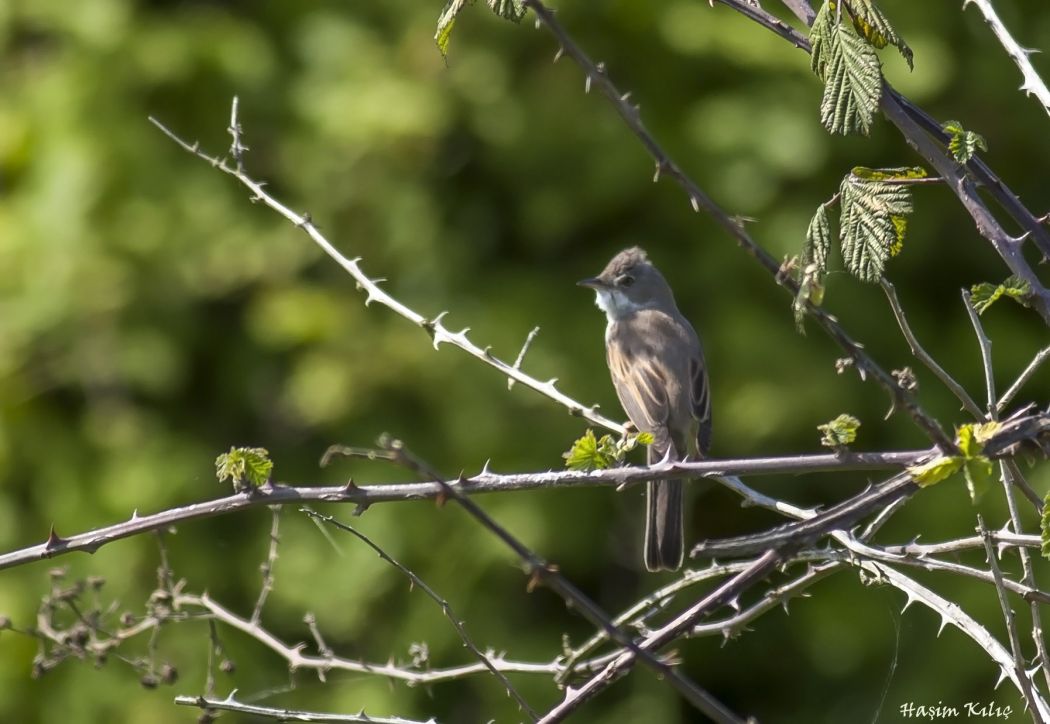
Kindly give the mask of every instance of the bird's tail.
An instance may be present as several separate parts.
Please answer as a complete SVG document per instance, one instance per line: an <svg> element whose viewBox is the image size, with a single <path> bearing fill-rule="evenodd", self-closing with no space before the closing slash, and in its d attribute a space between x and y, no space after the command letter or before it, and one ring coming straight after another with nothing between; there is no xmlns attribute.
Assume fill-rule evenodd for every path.
<svg viewBox="0 0 1050 724"><path fill-rule="evenodd" d="M681 566L684 553L683 530L683 484L681 480L650 481L647 485L646 520L644 562L648 571L676 570Z"/></svg>

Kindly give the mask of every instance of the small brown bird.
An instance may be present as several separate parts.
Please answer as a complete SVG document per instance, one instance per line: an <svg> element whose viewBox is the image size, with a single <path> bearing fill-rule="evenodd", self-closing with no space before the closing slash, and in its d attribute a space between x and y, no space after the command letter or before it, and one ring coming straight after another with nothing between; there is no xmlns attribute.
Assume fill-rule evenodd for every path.
<svg viewBox="0 0 1050 724"><path fill-rule="evenodd" d="M711 414L708 375L701 345L695 330L677 309L671 288L660 272L650 263L644 250L634 247L616 254L599 276L583 280L578 284L596 290L596 305L607 314L608 323L605 336L608 366L618 398L635 428L652 434L655 442L647 448L649 465L666 458L676 462L689 456L706 457L711 435ZM679 569L683 556L683 489L681 479L648 482L644 561L648 571Z"/></svg>

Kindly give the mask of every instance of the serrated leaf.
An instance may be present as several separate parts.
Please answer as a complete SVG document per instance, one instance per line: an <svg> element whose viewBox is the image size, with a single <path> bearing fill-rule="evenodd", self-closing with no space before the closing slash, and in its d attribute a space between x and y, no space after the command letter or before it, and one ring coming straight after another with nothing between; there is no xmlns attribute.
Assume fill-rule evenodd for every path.
<svg viewBox="0 0 1050 724"><path fill-rule="evenodd" d="M1013 274L998 286L985 282L980 283L971 287L971 303L978 314L983 314L995 302L1004 295L1013 299L1024 306L1028 306L1027 298L1031 293L1030 283Z"/></svg>
<svg viewBox="0 0 1050 724"><path fill-rule="evenodd" d="M215 462L217 479L220 483L231 479L235 490L241 490L248 487L257 487L266 483L269 479L274 463L269 459L267 450L263 448L231 447L230 452L219 455Z"/></svg>
<svg viewBox="0 0 1050 724"><path fill-rule="evenodd" d="M961 469L965 461L962 456L941 456L927 462L916 466L909 467L908 471L911 475L915 483L921 487L928 487L949 478Z"/></svg>
<svg viewBox="0 0 1050 724"><path fill-rule="evenodd" d="M576 440L570 450L563 455L567 469L588 472L593 470L602 469L609 467L607 460L599 448L599 442L592 429L588 429L583 436Z"/></svg>
<svg viewBox="0 0 1050 724"><path fill-rule="evenodd" d="M855 166L850 170L853 176L866 181L905 181L928 178L927 170L920 166L905 167L881 168L877 169L861 166Z"/></svg>
<svg viewBox="0 0 1050 724"><path fill-rule="evenodd" d="M451 35L457 16L469 2L473 2L473 0L449 0L439 16L436 32L434 38L442 56L447 56Z"/></svg>
<svg viewBox="0 0 1050 724"><path fill-rule="evenodd" d="M523 18L526 13L526 8L521 0L487 0L488 7L498 16L513 22L518 22Z"/></svg>
<svg viewBox="0 0 1050 724"><path fill-rule="evenodd" d="M861 424L857 418L848 414L841 414L834 419L817 427L822 434L821 444L827 447L842 448L854 442L857 436L857 431Z"/></svg>
<svg viewBox="0 0 1050 724"><path fill-rule="evenodd" d="M884 48L888 44L895 46L909 66L913 70L913 52L902 39L895 32L884 13L870 0L848 0L846 6L851 16L852 22L858 33L876 48Z"/></svg>
<svg viewBox="0 0 1050 724"><path fill-rule="evenodd" d="M988 151L986 140L978 133L966 130L958 121L951 120L944 123L942 127L950 136L948 147L956 161L963 164L969 161L978 149Z"/></svg>
<svg viewBox="0 0 1050 724"><path fill-rule="evenodd" d="M825 85L820 109L822 123L832 134L868 133L881 96L882 88L881 66L874 48L850 26L839 22L839 13L833 3L821 5L810 32L811 50L811 67Z"/></svg>
<svg viewBox="0 0 1050 724"><path fill-rule="evenodd" d="M475 0L448 0L438 19L437 27L434 39L443 57L447 57L451 34L458 15L468 4L473 4ZM525 16L526 8L521 0L487 0L488 7L498 16L514 22L518 22Z"/></svg>
<svg viewBox="0 0 1050 724"><path fill-rule="evenodd" d="M911 194L908 186L886 180L867 178L852 172L844 178L840 188L841 205L840 240L842 255L847 270L861 280L874 283L882 277L887 259L895 248L903 245L903 232L907 227L893 217L902 217L912 211ZM885 172L892 173L894 168Z"/></svg>
<svg viewBox="0 0 1050 724"><path fill-rule="evenodd" d="M828 269L828 259L830 254L831 230L827 212L827 204L820 204L812 218L807 229L805 244L803 248L802 261L803 267L814 262L818 269L821 273L826 273Z"/></svg>
<svg viewBox="0 0 1050 724"><path fill-rule="evenodd" d="M805 334L804 321L808 303L818 307L822 304L825 290L823 280L824 276L816 263L812 262L803 267L798 286L798 290L792 304L792 308L797 330L800 334Z"/></svg>
<svg viewBox="0 0 1050 724"><path fill-rule="evenodd" d="M652 433L642 432L628 435L618 440L608 433L597 439L592 429L588 429L583 436L575 441L571 449L562 455L568 469L587 472L614 467L620 465L628 453L640 445L651 445L654 439Z"/></svg>

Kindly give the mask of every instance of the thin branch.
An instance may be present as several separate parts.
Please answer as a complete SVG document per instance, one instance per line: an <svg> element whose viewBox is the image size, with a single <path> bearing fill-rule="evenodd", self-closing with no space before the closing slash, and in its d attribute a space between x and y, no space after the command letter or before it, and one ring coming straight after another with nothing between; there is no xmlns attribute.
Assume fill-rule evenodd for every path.
<svg viewBox="0 0 1050 724"><path fill-rule="evenodd" d="M479 662L441 668L419 669L397 665L393 662L375 663L340 657L331 652L319 656L304 653L305 644L289 645L261 625L240 616L215 601L206 593L198 595L181 594L173 601L177 609L197 608L205 610L210 618L247 635L284 659L290 670L313 670L322 674L329 671L342 671L379 676L413 685L433 684L461 678L472 674L489 673L489 667ZM540 663L508 660L501 656L492 656L489 662L501 672L556 675L563 669L558 662ZM580 670L585 671L586 667L581 665Z"/></svg>
<svg viewBox="0 0 1050 724"><path fill-rule="evenodd" d="M985 539L981 536L972 536L943 542L927 544L921 544L914 542L908 544L882 547L887 553L918 558L948 553L955 553L983 547ZM1006 548L1040 548L1042 544L1040 535L1019 534L1004 530L987 532L987 536L992 540L1000 551Z"/></svg>
<svg viewBox="0 0 1050 724"><path fill-rule="evenodd" d="M963 302L975 331L979 346L985 377L987 416L991 419L995 419L997 410L994 376L994 370L991 355L991 349L992 341L985 332L979 318L979 315L974 306L969 292L964 289L961 293Z"/></svg>
<svg viewBox="0 0 1050 724"><path fill-rule="evenodd" d="M450 622L466 648L498 679L508 693L517 703L520 708L534 721L538 720L538 715L502 672L493 664L488 655L479 649L467 632L462 620L454 611L450 603L436 592L413 571L395 559L368 537L350 525L340 522L331 516L320 514L307 508L300 508L301 512L317 520L322 521L339 529L352 534L371 548L382 559L386 561L406 576L414 586L419 588L438 605L444 615Z"/></svg>
<svg viewBox="0 0 1050 724"><path fill-rule="evenodd" d="M937 376L956 396L966 410L979 419L983 419L984 413L962 386L950 375L929 355L918 341L908 323L893 284L883 276L881 284L896 319L913 355Z"/></svg>
<svg viewBox="0 0 1050 724"><path fill-rule="evenodd" d="M268 550L267 559L260 567L262 572L262 583L257 601L250 620L255 624L259 622L265 602L273 588L273 568L278 555L280 511L280 507L275 505L272 509L272 519L269 537L270 541Z"/></svg>
<svg viewBox="0 0 1050 724"><path fill-rule="evenodd" d="M436 350L442 343L451 344L498 370L504 375L546 396L567 408L571 414L583 417L593 423L618 433L624 433L623 425L598 413L595 406L586 406L556 389L554 380L541 382L495 356L489 347L479 347L468 339L469 327L454 333L448 330L442 322L446 312L429 319L408 307L380 288L378 281L365 274L360 265L360 257L349 259L340 253L326 237L322 235L308 214L298 214L268 194L261 183L248 176L239 166L231 166L223 159L209 155L201 150L198 143L188 143L155 118L149 117L150 122L184 150L237 179L253 193L253 200L260 200L296 226L304 230L314 242L354 278L359 288L366 292L365 305L377 302L418 326L428 333ZM235 114L236 104L231 114L231 128L240 129Z"/></svg>
<svg viewBox="0 0 1050 724"><path fill-rule="evenodd" d="M525 341L513 365L513 369L520 369L526 354L529 348L540 330L539 326L532 329L527 336ZM515 382L514 378L508 378L507 382L508 390L512 390Z"/></svg>
<svg viewBox="0 0 1050 724"><path fill-rule="evenodd" d="M1050 92L1030 61L1028 56L1032 53L1037 51L1026 49L1019 45L999 18L990 0L963 0L963 11L971 4L975 5L983 15L986 22L1007 53L1021 71L1023 82L1020 88L1027 95L1034 95L1046 111L1050 115Z"/></svg>
<svg viewBox="0 0 1050 724"><path fill-rule="evenodd" d="M1038 370L1040 366L1050 358L1050 346L1047 346L1036 354L1030 363L1006 392L1002 396L996 406L997 412L1001 414L1017 394Z"/></svg>
<svg viewBox="0 0 1050 724"><path fill-rule="evenodd" d="M617 88L603 68L599 68L574 41L541 0L523 0L524 5L533 10L541 24L549 29L565 52L580 66L586 77L599 87L625 123L640 141L657 165L658 170L674 179L685 192L695 211L704 210L751 256L773 276L776 282L796 297L799 283L789 275L782 273L781 264L751 238L741 220L728 214L711 199L668 155L642 123L638 108L627 101L628 97ZM872 376L890 396L898 409L903 409L937 446L946 453L956 453L955 445L938 424L918 403L913 395L898 384L891 374L881 368L842 328L826 310L807 302L807 311L816 322L847 355L854 359L856 366ZM744 14L758 14L769 17L770 27L788 38L796 31L764 11L749 4L733 5ZM808 41L798 36L803 46L808 48Z"/></svg>
<svg viewBox="0 0 1050 724"><path fill-rule="evenodd" d="M1030 711L1035 722L1041 724L1045 721L1034 701L1033 683L1026 671L1017 628L1016 617L1010 606L1006 593L1006 587L991 540L987 532L982 516L978 513L978 532L984 539L986 555L995 584L999 602L1004 618L1014 664L1013 669L1017 678L1020 682L1026 706Z"/></svg>
<svg viewBox="0 0 1050 724"><path fill-rule="evenodd" d="M213 710L221 710L238 712L242 714L282 721L347 724L436 724L434 717L425 721L408 719L397 716L386 717L369 715L362 710L356 714L346 714L328 713L266 707L241 702L234 699L235 691L224 699L207 698L202 696L190 696L182 695L174 697L174 703L178 705L196 707L206 711Z"/></svg>
<svg viewBox="0 0 1050 724"><path fill-rule="evenodd" d="M434 481L360 486L355 484L323 487L294 487L278 484L269 484L222 498L178 507L144 516L135 512L130 520L63 538L53 531L45 542L0 555L0 570L77 551L92 553L108 543L150 531L160 530L179 523L225 514L251 507L308 502L338 502L355 504L361 508L384 502L437 499L444 491L440 483ZM541 488L559 489L583 486L622 487L665 477L670 471L683 480L725 475L794 474L832 470L837 471L900 468L915 464L932 455L930 450L868 453L799 455L782 457L659 463L653 466L631 466L590 472L562 471L500 475L488 471L456 481L457 488L465 494L519 491Z"/></svg>

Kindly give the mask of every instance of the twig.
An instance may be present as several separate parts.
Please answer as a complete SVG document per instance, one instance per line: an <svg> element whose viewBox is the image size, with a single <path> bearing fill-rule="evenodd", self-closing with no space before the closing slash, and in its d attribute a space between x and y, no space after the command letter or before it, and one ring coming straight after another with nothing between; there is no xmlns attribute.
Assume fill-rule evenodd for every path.
<svg viewBox="0 0 1050 724"><path fill-rule="evenodd" d="M287 663L290 670L341 671L379 676L413 685L433 684L461 678L468 675L490 672L488 668L480 662L423 670L395 665L393 662L375 663L341 657L330 652L319 656L304 653L305 644L289 645L268 630L233 612L212 599L206 592L200 595L182 594L176 597L175 604L179 609L194 608L204 609L209 617L245 634L283 658ZM508 660L502 657L491 657L489 661L502 672L555 675L563 668L557 662L539 663Z"/></svg>
<svg viewBox="0 0 1050 724"><path fill-rule="evenodd" d="M520 369L526 354L533 341L541 329L537 326L532 329L527 336L525 341L513 365L513 369ZM514 378L509 377L507 381L508 390L512 390L515 382Z"/></svg>
<svg viewBox="0 0 1050 724"><path fill-rule="evenodd" d="M1021 648L1015 615L1010 606L1006 593L1006 587L991 540L987 532L982 516L978 514L978 532L984 539L986 555L995 584L1001 609L1004 617L1013 659L1013 668L1021 687L1027 707L1038 724L1042 724L1044 720L1039 709L1035 704L1035 699L1033 691L1033 683L1025 669L1024 658Z"/></svg>
<svg viewBox="0 0 1050 724"><path fill-rule="evenodd" d="M0 555L0 570L77 551L92 553L111 542L150 531L159 530L183 522L225 514L251 507L288 503L325 502L351 503L365 508L376 503L439 498L443 490L439 482L412 482L369 486L356 484L322 487L295 487L273 484L214 500L181 506L142 517L136 512L126 521L64 538L54 533L44 542ZM582 486L622 487L664 477L670 472L683 479L701 478L729 474L791 474L829 470L856 470L903 467L916 464L933 453L928 450L871 453L799 455L782 457L659 463L653 466L633 466L589 472L563 471L501 475L486 471L461 481L457 488L465 494L519 491L540 488L559 489Z"/></svg>
<svg viewBox="0 0 1050 724"><path fill-rule="evenodd" d="M985 539L981 536L972 536L938 543L922 544L915 542L903 545L889 546L883 546L883 550L894 555L904 555L919 558L947 553L955 553L971 549L983 547ZM1020 547L1041 548L1041 537L1036 535L1019 534L1003 530L987 532L987 536L995 543L998 549Z"/></svg>
<svg viewBox="0 0 1050 724"><path fill-rule="evenodd" d="M524 5L533 10L541 23L548 28L563 49L601 90L625 123L640 141L663 173L671 177L685 192L695 210L704 210L751 256L772 275L778 284L797 297L798 283L790 275L781 273L781 264L753 240L740 220L726 213L673 161L641 122L639 111L614 84L607 73L600 69L574 41L541 0L523 0ZM807 311L817 323L845 353L853 359L858 368L871 375L889 395L899 409L903 409L937 446L945 453L956 453L955 445L938 424L918 403L913 395L903 388L862 349L823 308L807 303ZM745 3L733 6L744 14L761 14L770 18L768 22L777 24L782 35L789 37L795 30L758 8ZM800 42L809 47L804 38Z"/></svg>
<svg viewBox="0 0 1050 724"><path fill-rule="evenodd" d="M908 323L904 312L900 304L894 285L883 276L881 284L896 319L913 355L918 359L954 393L966 410L979 419L984 418L984 413L962 386L950 375L929 355L918 341Z"/></svg>
<svg viewBox="0 0 1050 724"><path fill-rule="evenodd" d="M448 330L442 322L446 312L429 319L401 303L381 288L377 281L362 272L360 258L349 259L340 253L320 231L307 214L296 213L268 194L261 183L250 177L240 167L232 167L223 159L209 155L201 150L198 144L185 141L155 118L149 117L150 122L184 150L237 179L253 193L253 200L260 200L296 226L304 230L316 244L349 273L366 293L365 305L378 302L429 333L436 350L443 343L451 344L498 370L504 375L542 394L564 406L573 414L620 434L624 432L623 425L599 414L593 406L588 407L557 390L553 380L542 382L526 374L496 357L488 347L482 349L468 339L469 327L454 333ZM231 128L239 128L233 106Z"/></svg>
<svg viewBox="0 0 1050 724"><path fill-rule="evenodd" d="M388 562L406 576L414 586L419 588L439 606L443 614L450 622L465 646L500 682L507 692L528 715L533 722L539 718L537 714L501 671L493 664L488 655L481 651L472 640L458 615L454 612L450 603L437 593L414 572L395 559L368 537L350 525L341 522L330 516L321 514L307 508L301 508L300 511L313 518L352 534L375 551L380 558Z"/></svg>
<svg viewBox="0 0 1050 724"><path fill-rule="evenodd" d="M272 520L269 538L270 542L266 561L260 566L262 573L262 583L257 601L251 617L251 622L257 624L260 619L264 605L273 587L273 567L277 558L279 539L280 506L273 506L272 511Z"/></svg>
<svg viewBox="0 0 1050 724"><path fill-rule="evenodd" d="M975 331L979 345L985 377L987 408L987 416L991 419L997 419L997 411L994 372L991 355L991 349L992 341L985 332L972 302L970 294L965 288L961 293L963 302Z"/></svg>
<svg viewBox="0 0 1050 724"><path fill-rule="evenodd" d="M1003 395L996 406L997 412L1001 414L1017 394L1032 377L1043 363L1050 358L1050 345L1037 353L1029 364L1010 387Z"/></svg>
<svg viewBox="0 0 1050 724"><path fill-rule="evenodd" d="M1046 111L1050 115L1050 92L1027 56L1036 51L1023 48L1019 45L999 18L990 0L963 0L963 11L971 4L975 5L983 15L986 22L1006 52L1018 67L1022 74L1023 82L1020 88L1027 95L1034 95Z"/></svg>
<svg viewBox="0 0 1050 724"><path fill-rule="evenodd" d="M362 710L356 714L346 714L328 713L266 707L241 702L234 699L235 691L224 699L207 698L202 696L190 696L182 695L174 697L174 704L195 707L205 710L222 710L238 712L242 714L284 721L349 724L436 724L434 717L425 721L408 719L397 716L388 717L368 715Z"/></svg>

